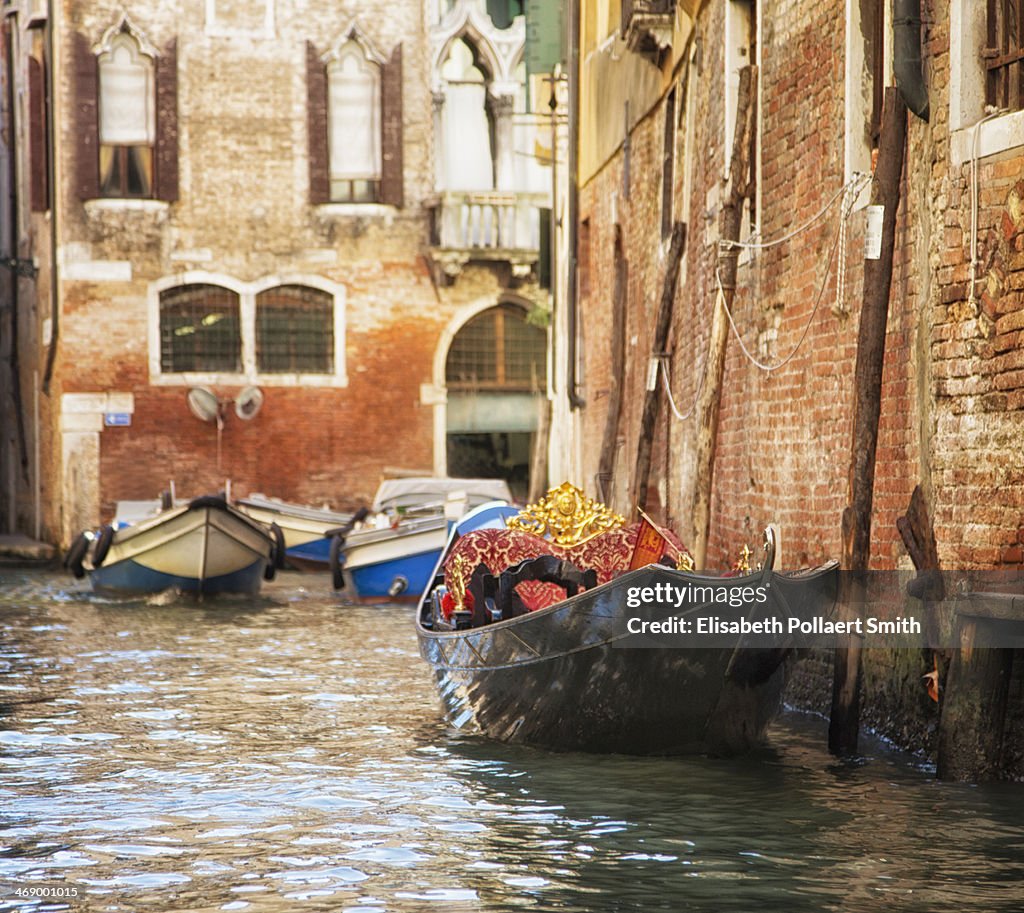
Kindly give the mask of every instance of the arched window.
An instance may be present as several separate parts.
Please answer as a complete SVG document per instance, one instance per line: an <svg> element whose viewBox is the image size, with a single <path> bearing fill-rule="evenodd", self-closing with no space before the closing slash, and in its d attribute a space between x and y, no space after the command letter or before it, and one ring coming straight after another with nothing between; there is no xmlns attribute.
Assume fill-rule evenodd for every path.
<svg viewBox="0 0 1024 913"><path fill-rule="evenodd" d="M241 340L239 310L239 297L235 292L219 286L206 284L189 284L160 292L161 371L168 373L199 372L217 372L234 373L241 370Z"/></svg>
<svg viewBox="0 0 1024 913"><path fill-rule="evenodd" d="M452 44L441 71L444 82L444 132L445 190L488 190L494 188L493 143L493 130L487 108L487 76L478 63L475 51L465 39L457 39Z"/></svg>
<svg viewBox="0 0 1024 913"><path fill-rule="evenodd" d="M299 285L283 285L260 292L256 297L256 354L257 370L261 373L324 374L333 372L334 358L334 297L321 290Z"/></svg>
<svg viewBox="0 0 1024 913"><path fill-rule="evenodd" d="M154 62L152 57L144 53L139 43L129 31L121 31L111 39L109 48L98 57L99 89L99 171L101 195L111 197L149 197L153 195L154 159L153 151L156 135Z"/></svg>
<svg viewBox="0 0 1024 913"><path fill-rule="evenodd" d="M327 67L330 177L330 197L333 202L375 202L379 197L381 174L381 80L380 67L368 58L357 41L348 40Z"/></svg>
<svg viewBox="0 0 1024 913"><path fill-rule="evenodd" d="M450 390L485 390L535 392L544 390L546 382L546 332L526 322L524 310L514 305L504 304L485 311L468 321L453 339L446 362L446 384Z"/></svg>

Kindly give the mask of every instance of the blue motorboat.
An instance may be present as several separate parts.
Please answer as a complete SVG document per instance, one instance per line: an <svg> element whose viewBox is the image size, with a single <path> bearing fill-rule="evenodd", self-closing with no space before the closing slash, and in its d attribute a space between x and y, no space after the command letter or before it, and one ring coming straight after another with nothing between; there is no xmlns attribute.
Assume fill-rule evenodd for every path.
<svg viewBox="0 0 1024 913"><path fill-rule="evenodd" d="M387 480L381 484L374 502L375 515L365 526L344 536L336 536L332 544L332 569L335 588L346 590L348 596L362 602L417 601L431 579L453 524L471 510L485 504L507 505L511 500L511 493L505 480L436 478L414 478Z"/></svg>

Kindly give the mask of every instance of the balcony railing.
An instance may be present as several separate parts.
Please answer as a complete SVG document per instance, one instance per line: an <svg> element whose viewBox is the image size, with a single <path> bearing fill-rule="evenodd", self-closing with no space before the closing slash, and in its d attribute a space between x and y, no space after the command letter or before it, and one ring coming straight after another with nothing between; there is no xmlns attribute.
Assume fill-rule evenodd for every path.
<svg viewBox="0 0 1024 913"><path fill-rule="evenodd" d="M635 13L664 14L674 14L676 0L622 0L622 22L624 27L628 28Z"/></svg>
<svg viewBox="0 0 1024 913"><path fill-rule="evenodd" d="M657 64L671 43L677 0L622 0L621 21L621 30L629 48L635 52L648 57Z"/></svg>
<svg viewBox="0 0 1024 913"><path fill-rule="evenodd" d="M545 194L495 191L448 191L441 194L433 210L432 233L432 246L446 250L467 252L473 255L490 254L489 258L497 258L500 252L520 254L538 251L540 242L540 207L546 203Z"/></svg>

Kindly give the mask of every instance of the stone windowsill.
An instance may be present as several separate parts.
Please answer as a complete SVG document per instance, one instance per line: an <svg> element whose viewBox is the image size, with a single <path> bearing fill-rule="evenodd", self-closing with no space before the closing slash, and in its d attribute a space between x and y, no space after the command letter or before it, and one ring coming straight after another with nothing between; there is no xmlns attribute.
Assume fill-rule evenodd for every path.
<svg viewBox="0 0 1024 913"><path fill-rule="evenodd" d="M263 387L320 388L340 388L348 386L348 375L296 374L275 374L261 375L202 373L184 374L151 374L150 383L155 386L178 386L182 387L203 386L216 386L239 387L250 385L257 385Z"/></svg>
<svg viewBox="0 0 1024 913"><path fill-rule="evenodd" d="M167 201L152 199L124 198L97 198L86 201L84 205L87 213L118 212L126 212L133 211L155 213L159 214L168 212L169 205Z"/></svg>
<svg viewBox="0 0 1024 913"><path fill-rule="evenodd" d="M314 207L317 214L330 217L347 218L366 217L392 220L397 211L397 207L389 204L373 203L340 203L333 203L319 204Z"/></svg>
<svg viewBox="0 0 1024 913"><path fill-rule="evenodd" d="M979 160L1018 147L1024 146L1024 111L1015 111L986 121L978 127L972 125L953 132L950 139L950 152L952 164L958 166L968 162L973 158L975 151L975 134L978 130L976 147Z"/></svg>

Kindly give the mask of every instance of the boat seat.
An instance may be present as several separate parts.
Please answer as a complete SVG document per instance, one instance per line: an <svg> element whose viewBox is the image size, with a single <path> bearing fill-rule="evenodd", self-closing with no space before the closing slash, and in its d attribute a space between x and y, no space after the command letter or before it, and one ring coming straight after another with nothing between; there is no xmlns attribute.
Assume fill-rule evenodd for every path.
<svg viewBox="0 0 1024 913"><path fill-rule="evenodd" d="M609 530L573 546L561 546L528 532L512 529L483 529L467 533L456 542L445 563L446 578L450 589L452 566L461 566L471 574L482 565L496 578L503 572L525 561L547 555L567 561L582 571L593 571L598 584L607 582L627 570L631 560L640 524L636 523L626 527ZM524 580L516 586L516 593L527 610L532 611L550 606L566 598L564 587L539 580Z"/></svg>

